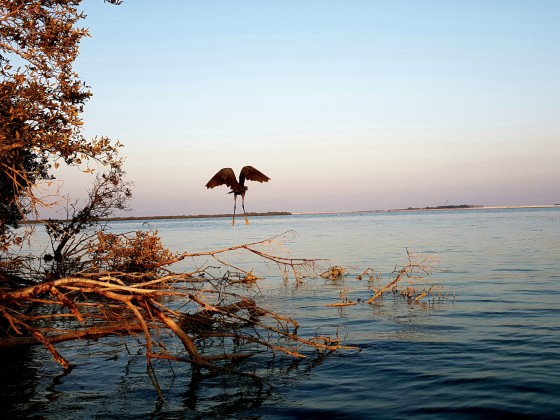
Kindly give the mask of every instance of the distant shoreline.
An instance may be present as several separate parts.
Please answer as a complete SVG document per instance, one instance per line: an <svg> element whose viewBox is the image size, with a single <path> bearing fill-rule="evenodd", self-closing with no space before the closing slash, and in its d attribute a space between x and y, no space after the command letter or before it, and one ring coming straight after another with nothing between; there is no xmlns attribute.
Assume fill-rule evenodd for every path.
<svg viewBox="0 0 560 420"><path fill-rule="evenodd" d="M513 209L536 208L560 208L560 204L547 204L545 205L498 205L494 206L474 205L450 205L431 207L421 207L423 208L412 207L401 209L375 210L342 211L338 212L305 212L293 213L293 215L320 214L349 214L372 213L408 212L429 211L446 211L451 210L455 211L468 210L480 210L503 209Z"/></svg>
<svg viewBox="0 0 560 420"><path fill-rule="evenodd" d="M374 210L341 211L335 212L289 212L285 211L269 212L256 212L246 213L250 217L290 216L307 215L336 214L356 214L379 213L413 212L424 211L442 211L481 210L504 209L548 208L560 208L560 204L542 205L504 205L498 206L468 205L464 204L462 205L449 205L419 208L413 207L402 209ZM200 214L196 215L167 215L161 216L130 216L114 217L101 219L101 221L131 221L154 220L169 220L190 219L213 218L232 218L233 214ZM39 223L44 220L39 220L34 223ZM240 217L243 216L239 214L236 216Z"/></svg>
<svg viewBox="0 0 560 420"><path fill-rule="evenodd" d="M198 214L200 215L179 215L157 216L132 216L114 217L102 219L104 221L108 221L147 220L188 219L211 218L228 218L233 217L233 214L214 214L204 215ZM292 213L283 211L281 212L255 212L247 213L247 216L252 217L275 216L281 216L292 215ZM241 217L244 215L242 214L238 214L235 216Z"/></svg>

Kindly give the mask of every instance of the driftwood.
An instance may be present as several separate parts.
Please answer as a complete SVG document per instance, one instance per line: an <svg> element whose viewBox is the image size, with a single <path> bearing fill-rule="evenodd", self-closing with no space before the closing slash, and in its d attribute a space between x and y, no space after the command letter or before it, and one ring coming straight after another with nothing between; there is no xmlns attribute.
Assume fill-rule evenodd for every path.
<svg viewBox="0 0 560 420"><path fill-rule="evenodd" d="M416 254L412 253L407 250L407 256L409 261L407 265L399 269L396 266L393 272L394 278L387 284L382 287L377 288L373 288L374 295L368 299L368 303L372 304L384 294L389 291L391 291L416 302L417 302L438 287L434 285L422 283L415 284L416 281L422 280L431 273L432 267L436 262L434 256L430 255L425 256L420 254ZM403 287L399 287L399 282L402 283L404 279L409 280L409 284Z"/></svg>
<svg viewBox="0 0 560 420"><path fill-rule="evenodd" d="M179 254L172 259L166 254L165 266L187 258L214 257L231 275L213 276L210 267L206 266L189 273L156 276L145 273L105 272L86 271L67 277L16 289L0 290L0 347L41 344L50 351L54 359L68 372L72 364L56 349L56 344L67 340L94 339L111 335L136 335L143 338L148 370L158 391L157 379L151 361L156 358L191 363L193 378L205 370L216 373L236 373L259 379L252 374L238 371L223 363L250 357L259 349L305 359L307 351L329 352L349 347L339 344L300 337L297 333L298 322L258 306L255 301L237 293L234 284L239 277L239 270L218 256L237 250L249 252L281 267L285 276L290 270L298 282L307 270L313 270L318 260L299 259L275 256L258 248L271 245L278 237L211 252ZM175 347L164 345L168 340L179 340L187 355L172 354L166 349ZM248 271L240 271L246 279L253 280L257 278ZM113 260L115 255L108 253L98 253ZM209 338L216 345L206 345Z"/></svg>
<svg viewBox="0 0 560 420"><path fill-rule="evenodd" d="M306 276L322 277L327 281L344 281L350 270L335 266L323 271L317 268L325 261L281 257L262 251L263 246L269 247L280 237L274 237L267 240L203 253L182 253L169 260L170 254L165 253L166 265L188 258L212 257L221 264L219 271L227 268L226 275L216 276L210 266L204 266L189 273L158 275L143 273L109 272L82 272L75 275L13 290L0 291L0 347L40 344L50 351L54 359L68 372L72 365L56 348L57 343L71 340L96 339L111 335L133 335L143 339L148 371L158 394L162 397L151 360L159 359L190 363L193 380L206 371L212 374L233 373L262 381L256 375L238 369L233 363L267 351L272 356L282 354L301 360L313 354L322 355L339 350L357 348L342 344L340 339L321 336L303 337L298 334L299 322L258 305L255 300L240 293L236 283L245 280L253 282L259 278L247 271L226 262L223 257L233 251L246 251L278 266L286 277L291 271L297 285ZM358 282L367 277L372 295L368 301L350 299L348 288L340 292L338 301L329 305L339 308L364 303L372 304L386 294L401 294L410 303L417 303L425 296L432 292L434 287L414 282L428 273L430 257L416 262L414 255L407 252L409 259L408 265L394 272L395 277L384 286L375 286L380 278L370 268L357 277ZM168 350L178 347L166 345L173 340L181 344L185 352L172 353ZM407 278L407 285L399 286Z"/></svg>

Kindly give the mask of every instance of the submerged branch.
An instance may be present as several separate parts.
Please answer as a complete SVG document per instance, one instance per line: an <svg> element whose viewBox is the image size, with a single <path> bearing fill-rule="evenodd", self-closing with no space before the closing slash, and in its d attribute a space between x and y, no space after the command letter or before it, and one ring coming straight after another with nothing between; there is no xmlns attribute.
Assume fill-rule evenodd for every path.
<svg viewBox="0 0 560 420"><path fill-rule="evenodd" d="M253 275L252 270L245 270L224 261L223 255L241 250L278 265L282 271L292 270L297 284L304 275L343 283L348 275L348 269L334 266L322 271L317 270L319 260L278 256L262 247L269 247L291 232L287 232L265 240L218 250L198 253L182 253L172 259L157 246L153 248L171 264L186 258L212 257L228 269L227 274L220 277L212 277L210 267L204 266L188 273L160 275L114 271L89 271L35 285L0 292L0 347L37 344L42 344L65 370L69 369L69 363L56 349L55 344L70 340L93 339L114 335L129 336L134 335L143 340L148 371L158 394L162 399L152 359L170 360L190 363L193 380L203 370L219 374L232 373L260 380L255 374L243 371L235 364L256 355L268 354L272 359L277 352L298 359L321 355L340 350L360 350L354 346L343 344L340 339L322 336L304 337L298 333L299 323L295 320L258 305L255 300L246 296L247 289L237 287L236 273L242 272L248 278ZM407 251L409 262L405 267L394 271L392 280L380 287L374 287L374 280L380 280L370 268L355 279L369 278L372 296L365 302L372 304L388 293L399 293L415 304L435 290L435 286L410 285L398 288L405 278L416 281L429 274L430 256L420 259ZM340 308L356 304L365 300L350 300L347 288L339 293L339 301L328 306ZM171 341L180 343L184 351L173 355L169 350ZM109 252L104 244L100 254L107 258L114 258L116 250ZM154 243L153 238L148 235L140 238Z"/></svg>

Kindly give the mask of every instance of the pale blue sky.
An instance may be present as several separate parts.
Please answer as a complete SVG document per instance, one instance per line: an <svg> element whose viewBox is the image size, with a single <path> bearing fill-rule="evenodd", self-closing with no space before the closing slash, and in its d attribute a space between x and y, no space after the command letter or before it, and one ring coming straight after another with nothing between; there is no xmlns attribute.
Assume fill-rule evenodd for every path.
<svg viewBox="0 0 560 420"><path fill-rule="evenodd" d="M134 215L194 214L231 212L233 199L225 187L208 190L203 186L217 170L228 165L237 173L243 165L252 164L273 179L268 184L248 183L247 211L345 211L459 204L507 205L559 203L560 199L560 1L304 1L151 1L127 0L118 8L97 0L85 0L84 7L92 38L84 40L76 67L81 77L95 93L84 114L87 135L105 135L124 142L128 176L134 183ZM90 178L62 172L69 191Z"/></svg>

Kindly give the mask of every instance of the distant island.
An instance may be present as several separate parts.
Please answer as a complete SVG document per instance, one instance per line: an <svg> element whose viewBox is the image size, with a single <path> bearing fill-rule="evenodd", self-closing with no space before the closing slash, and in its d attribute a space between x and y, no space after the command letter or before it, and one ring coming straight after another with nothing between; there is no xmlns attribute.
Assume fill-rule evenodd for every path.
<svg viewBox="0 0 560 420"><path fill-rule="evenodd" d="M387 210L387 212L400 212L415 211L438 210L452 210L475 209L487 210L498 209L511 209L544 208L549 208L554 207L559 205L557 204L551 205L547 204L541 205L494 205L490 206L482 205L474 205L463 204L459 205L443 205L431 207L409 207L405 209L397 209Z"/></svg>
<svg viewBox="0 0 560 420"><path fill-rule="evenodd" d="M152 220L182 219L212 218L233 217L233 214L210 214L208 215L183 215L161 216L132 216L114 217L102 219L104 221L109 221ZM264 216L280 216L293 215L289 212L282 211L278 212L248 212L247 216L253 217Z"/></svg>
<svg viewBox="0 0 560 420"><path fill-rule="evenodd" d="M476 205L462 204L460 205L443 205L432 207L424 207L420 208L414 207L409 207L406 209L402 209L398 211L400 211L404 210L408 211L421 210L439 210L460 209L465 209L482 208L485 206L481 205Z"/></svg>

